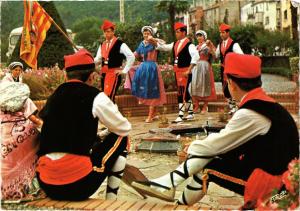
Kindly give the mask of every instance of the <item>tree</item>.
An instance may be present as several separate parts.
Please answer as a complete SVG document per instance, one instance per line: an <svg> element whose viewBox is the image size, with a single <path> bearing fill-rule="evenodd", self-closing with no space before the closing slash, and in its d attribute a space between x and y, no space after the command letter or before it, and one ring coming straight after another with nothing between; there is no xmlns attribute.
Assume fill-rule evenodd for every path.
<svg viewBox="0 0 300 211"><path fill-rule="evenodd" d="M127 24L129 23L118 23L116 29L116 33L115 31L116 36L120 37L129 47L133 52L138 46L140 42L143 38L141 31L141 28L147 24L144 20L140 19L137 19L135 23Z"/></svg>
<svg viewBox="0 0 300 211"><path fill-rule="evenodd" d="M229 23L228 19L229 15L228 8L227 10L226 8L224 17L223 21L226 25L227 24Z"/></svg>
<svg viewBox="0 0 300 211"><path fill-rule="evenodd" d="M175 22L175 15L181 12L185 12L188 11L189 7L189 5L188 1L176 0L167 0L169 1L164 0L163 1L159 1L155 7L156 7L158 11L164 11L168 12L169 16L168 22L170 31L168 32L170 33L169 35L172 39L173 41L175 38L174 24Z"/></svg>
<svg viewBox="0 0 300 211"><path fill-rule="evenodd" d="M293 40L298 40L298 33L297 28L298 24L297 21L298 23L297 16L298 18L297 11L297 7L293 7L292 3L290 2L291 17L292 21L292 36Z"/></svg>
<svg viewBox="0 0 300 211"><path fill-rule="evenodd" d="M74 41L77 44L82 46L87 49L91 52L95 54L97 50L97 48L99 44L97 41L99 41L100 36L103 34L101 29L99 27L101 26L101 22L99 18L93 17L87 17L83 19L76 21L73 26L73 32L75 32L76 33Z"/></svg>
<svg viewBox="0 0 300 211"><path fill-rule="evenodd" d="M46 38L39 52L38 57L38 67L49 67L54 66L57 62L60 68L64 68L64 55L66 55L74 53L74 50L72 46L58 30L53 23L50 28L47 32ZM66 31L65 27L55 7L53 2L40 1L39 2L44 9L63 30ZM11 57L10 62L15 61L20 61L20 46L21 36L18 42Z"/></svg>

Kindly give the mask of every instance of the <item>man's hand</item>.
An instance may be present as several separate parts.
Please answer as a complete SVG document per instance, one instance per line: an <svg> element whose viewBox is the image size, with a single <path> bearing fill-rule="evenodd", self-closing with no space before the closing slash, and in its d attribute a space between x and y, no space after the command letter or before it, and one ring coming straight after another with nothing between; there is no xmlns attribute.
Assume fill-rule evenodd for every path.
<svg viewBox="0 0 300 211"><path fill-rule="evenodd" d="M117 74L124 74L122 71L122 69L118 69L114 71L116 75Z"/></svg>
<svg viewBox="0 0 300 211"><path fill-rule="evenodd" d="M188 69L188 71L183 72L183 74L185 77L189 77L187 76L191 73Z"/></svg>
<svg viewBox="0 0 300 211"><path fill-rule="evenodd" d="M210 40L206 40L206 44L208 47L212 47L213 45L213 44Z"/></svg>
<svg viewBox="0 0 300 211"><path fill-rule="evenodd" d="M155 46L157 46L157 40L151 36L150 38L149 36L147 41L151 44Z"/></svg>

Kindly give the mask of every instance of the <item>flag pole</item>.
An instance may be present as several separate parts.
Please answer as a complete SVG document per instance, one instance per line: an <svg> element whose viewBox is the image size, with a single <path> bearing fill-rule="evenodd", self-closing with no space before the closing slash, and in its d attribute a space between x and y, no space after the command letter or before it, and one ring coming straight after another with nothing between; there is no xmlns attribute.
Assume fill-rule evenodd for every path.
<svg viewBox="0 0 300 211"><path fill-rule="evenodd" d="M69 37L62 29L51 17L51 21L59 31L60 32L61 32L68 42L77 50L79 50L73 42Z"/></svg>

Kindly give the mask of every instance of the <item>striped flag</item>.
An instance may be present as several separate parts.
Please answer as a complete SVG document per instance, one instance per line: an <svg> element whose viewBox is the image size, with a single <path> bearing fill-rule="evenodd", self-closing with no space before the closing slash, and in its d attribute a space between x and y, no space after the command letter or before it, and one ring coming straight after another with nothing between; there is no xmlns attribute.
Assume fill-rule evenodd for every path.
<svg viewBox="0 0 300 211"><path fill-rule="evenodd" d="M40 49L43 43L46 38L46 34L51 25L53 20L47 13L40 5L38 2L34 1L32 7L32 14L31 16L30 1L24 0L24 22L20 50L20 58L26 62L30 67L36 69L37 67L37 57Z"/></svg>
<svg viewBox="0 0 300 211"><path fill-rule="evenodd" d="M22 59L21 55L30 53L31 51L30 37L31 21L31 9L30 2L28 1L24 1L24 21L22 34L20 48L20 56Z"/></svg>

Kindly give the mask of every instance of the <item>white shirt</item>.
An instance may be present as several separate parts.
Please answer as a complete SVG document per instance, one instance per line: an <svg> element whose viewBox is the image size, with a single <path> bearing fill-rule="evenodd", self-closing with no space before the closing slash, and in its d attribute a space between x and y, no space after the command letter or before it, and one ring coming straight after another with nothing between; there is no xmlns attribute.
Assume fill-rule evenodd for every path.
<svg viewBox="0 0 300 211"><path fill-rule="evenodd" d="M105 92L101 92L95 97L93 102L92 113L95 118L98 118L101 123L107 127L109 131L114 133L120 136L128 136L128 135L132 128L130 123L129 122L119 111L117 105L112 102L104 93ZM45 155L53 160L56 160L61 158L68 153L60 152L56 152L47 154Z"/></svg>
<svg viewBox="0 0 300 211"><path fill-rule="evenodd" d="M244 54L239 44L238 43L234 43L233 46L233 52L236 53L240 54ZM215 52L216 54L216 58L219 58L220 56L220 51L221 53L220 49L220 45L219 43ZM225 42L225 46L226 46L229 39L228 39L224 41L223 40L222 44L223 46Z"/></svg>
<svg viewBox="0 0 300 211"><path fill-rule="evenodd" d="M271 121L264 116L252 110L243 108L238 110L229 121L225 128L218 133L213 133L209 135L206 139L202 140L196 140L192 142L188 150L189 154L201 156L214 156L222 154L227 152L245 143L251 139L258 135L265 135L269 130L271 126Z"/></svg>
<svg viewBox="0 0 300 211"><path fill-rule="evenodd" d="M24 106L24 110L23 110L25 118L27 118L27 119L33 114L36 112L37 112L37 108L33 101L29 98L27 98L27 100L25 102L23 108Z"/></svg>
<svg viewBox="0 0 300 211"><path fill-rule="evenodd" d="M127 136L131 130L131 125L127 119L119 112L117 105L112 102L104 93L105 92L100 92L95 98L93 104L92 111L94 118L98 117L99 121L108 128L109 131L121 136Z"/></svg>
<svg viewBox="0 0 300 211"><path fill-rule="evenodd" d="M135 60L135 57L133 53L128 46L124 43L122 43L120 47L120 53L124 55L126 58L126 64L123 70L122 69L122 73L127 73L129 71L133 64ZM101 47L101 45L100 45L97 52L95 59L94 57L94 62L96 63L100 63L102 58Z"/></svg>
<svg viewBox="0 0 300 211"><path fill-rule="evenodd" d="M196 64L199 59L200 59L199 54L195 45L194 44L190 44L189 47L189 53L191 57L191 62L189 63L193 64ZM158 50L165 51L172 51L174 43L175 42L173 42L169 44L162 44L158 42L157 45L156 49ZM183 39L181 39L179 45L178 44L178 49L180 49L180 47L185 40L186 39L188 39L189 38L185 38Z"/></svg>
<svg viewBox="0 0 300 211"><path fill-rule="evenodd" d="M6 74L1 81L2 82L9 81L10 82L14 82L14 81L13 77L11 73L6 73ZM23 81L21 73L19 76L19 82L22 83Z"/></svg>

